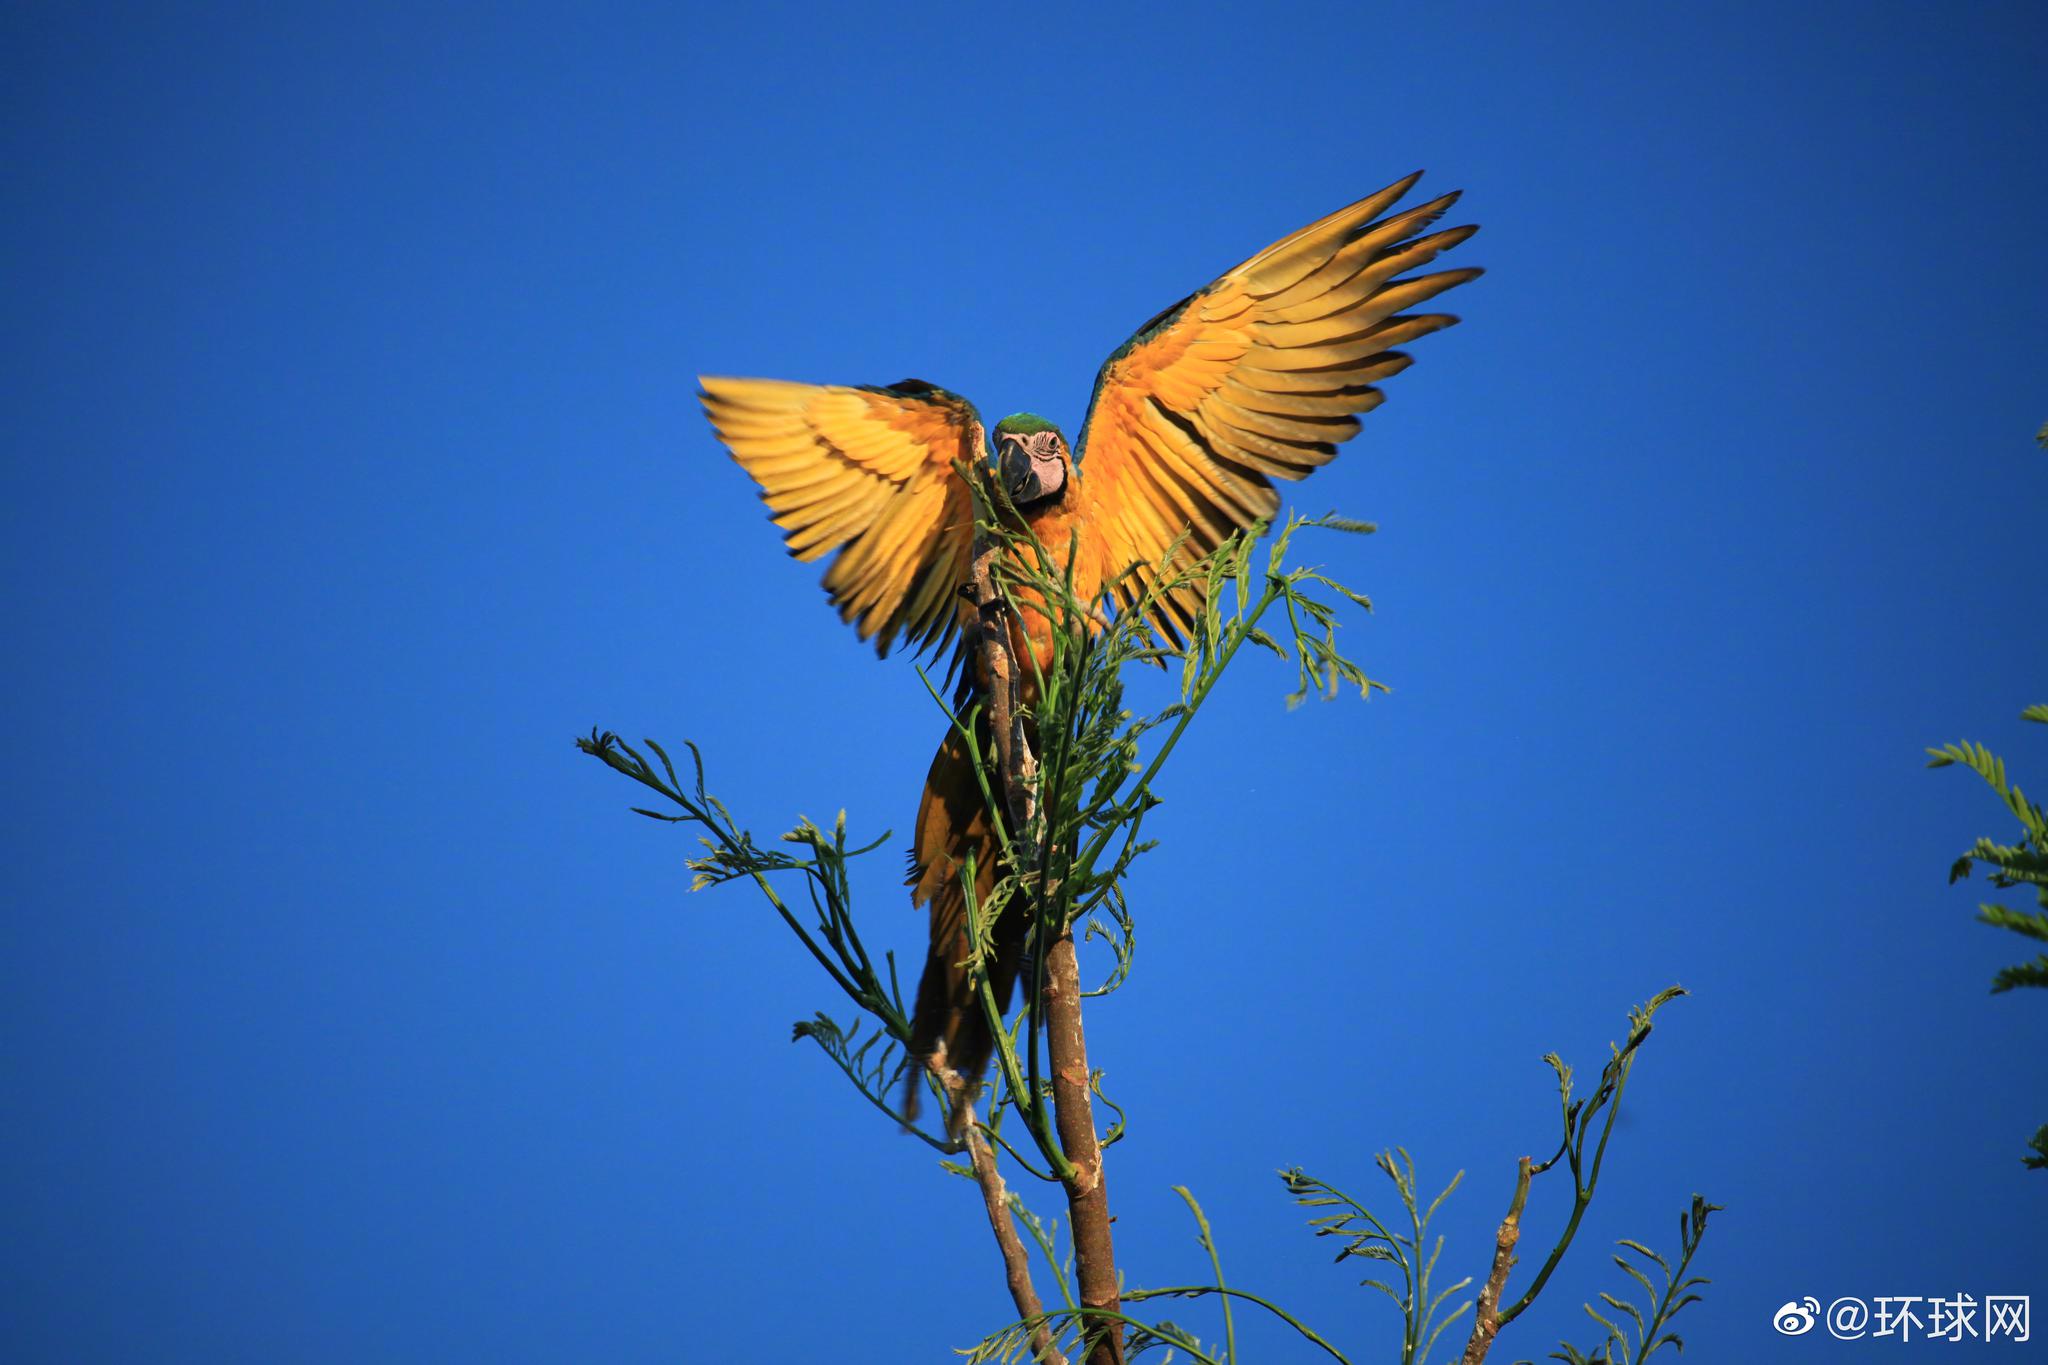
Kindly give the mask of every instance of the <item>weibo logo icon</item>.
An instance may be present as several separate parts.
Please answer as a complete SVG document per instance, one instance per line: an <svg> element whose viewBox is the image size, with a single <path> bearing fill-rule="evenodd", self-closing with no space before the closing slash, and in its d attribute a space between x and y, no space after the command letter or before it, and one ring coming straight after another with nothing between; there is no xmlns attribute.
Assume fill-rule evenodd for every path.
<svg viewBox="0 0 2048 1365"><path fill-rule="evenodd" d="M1820 1308L1818 1300L1810 1296L1801 1300L1789 1301L1778 1309L1774 1315L1773 1325L1779 1333L1788 1336L1798 1336L1807 1332L1815 1326Z"/></svg>

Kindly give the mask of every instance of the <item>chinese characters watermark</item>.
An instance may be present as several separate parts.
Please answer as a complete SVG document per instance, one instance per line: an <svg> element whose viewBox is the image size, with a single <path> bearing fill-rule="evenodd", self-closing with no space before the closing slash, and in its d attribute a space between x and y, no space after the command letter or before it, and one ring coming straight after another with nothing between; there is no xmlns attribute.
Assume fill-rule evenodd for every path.
<svg viewBox="0 0 2048 1365"><path fill-rule="evenodd" d="M1786 1302L1773 1314L1773 1327L1783 1336L1802 1336L1820 1325L1837 1340L1875 1339L1960 1341L1971 1340L2023 1342L2030 1341L2030 1296L1958 1293L1951 1296L1887 1295L1869 1297L1842 1296L1822 1308L1820 1300L1811 1296Z"/></svg>

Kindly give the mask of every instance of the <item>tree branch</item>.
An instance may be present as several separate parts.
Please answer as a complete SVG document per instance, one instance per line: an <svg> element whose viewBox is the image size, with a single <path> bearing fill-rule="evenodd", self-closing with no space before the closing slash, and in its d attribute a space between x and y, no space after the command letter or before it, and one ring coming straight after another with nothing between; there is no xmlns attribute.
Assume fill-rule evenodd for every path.
<svg viewBox="0 0 2048 1365"><path fill-rule="evenodd" d="M1119 1316L1121 1305L1099 1141L1094 1128L1089 1070L1081 1018L1081 987L1071 930L1058 903L1057 889L1035 875L1039 842L1038 768L1024 724L1023 662L1014 657L1011 618L995 579L995 562L1006 546L985 526L977 529L969 582L978 614L977 654L1017 857L1034 865L1012 869L1029 888L1028 902L1041 934L1053 935L1043 950L1046 972L1041 999L1027 1002L1030 1009L1045 1020L1057 1133L1071 1171L1061 1179L1068 1200L1078 1293L1083 1310ZM1122 1365L1125 1338L1118 1316L1104 1316L1086 1331L1088 1365ZM1008 913L1023 913L1026 906L1013 904Z"/></svg>
<svg viewBox="0 0 2048 1365"><path fill-rule="evenodd" d="M980 531L975 539L970 581L977 609L978 659L998 761L1003 776L1002 795L1007 806L1013 841L1021 851L1029 841L1028 831L1037 812L1037 761L1026 736L1022 711L1022 667L1011 650L1009 612L995 583L994 562L1005 548L1000 539Z"/></svg>
<svg viewBox="0 0 2048 1365"><path fill-rule="evenodd" d="M1532 1158L1525 1156L1519 1159L1516 1187L1509 1211L1498 1229L1495 1251L1489 1275L1478 1297L1473 1326L1462 1360L1462 1365L1481 1365L1501 1325L1499 1309L1508 1276L1516 1261L1515 1252L1519 1239L1521 1217L1526 1204L1533 1173Z"/></svg>
<svg viewBox="0 0 2048 1365"><path fill-rule="evenodd" d="M1118 1312L1121 1308L1101 1152L1093 1121L1090 1081L1081 1011L1081 990L1072 932L1062 932L1048 950L1044 1005L1058 1136L1074 1173L1062 1183L1067 1194L1080 1301L1085 1309ZM1091 1348L1088 1365L1118 1365L1123 1359L1122 1326L1112 1320Z"/></svg>
<svg viewBox="0 0 2048 1365"><path fill-rule="evenodd" d="M1006 1186L998 1170L987 1137L976 1122L970 1100L963 1096L966 1142L976 1183L982 1194L985 1209L1004 1262L1008 1288L1021 1320L1038 1322L1032 1333L1033 1359L1043 1365L1069 1365L1065 1356L1058 1350L1052 1329L1044 1319L1043 1307L1031 1279L1028 1255L1017 1232Z"/></svg>

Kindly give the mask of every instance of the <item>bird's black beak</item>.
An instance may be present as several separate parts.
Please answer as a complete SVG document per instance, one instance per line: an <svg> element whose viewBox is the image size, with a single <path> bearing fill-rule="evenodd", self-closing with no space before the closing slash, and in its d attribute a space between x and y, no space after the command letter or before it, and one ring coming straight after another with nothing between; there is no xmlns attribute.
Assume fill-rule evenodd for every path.
<svg viewBox="0 0 2048 1365"><path fill-rule="evenodd" d="M1014 501L1026 501L1033 481L1033 462L1029 450L1022 441L1014 437L1006 437L1001 440L998 461L998 472L1003 486Z"/></svg>

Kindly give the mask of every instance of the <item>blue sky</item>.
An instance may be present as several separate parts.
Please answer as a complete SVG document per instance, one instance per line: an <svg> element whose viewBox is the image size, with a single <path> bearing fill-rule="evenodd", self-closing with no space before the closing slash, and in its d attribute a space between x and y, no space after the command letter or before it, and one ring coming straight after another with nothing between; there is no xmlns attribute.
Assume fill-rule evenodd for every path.
<svg viewBox="0 0 2048 1365"><path fill-rule="evenodd" d="M1555 1144L1547 1049L1593 1072L1632 1001L1685 984L1644 1054L1581 1247L1495 1358L1539 1357L1618 1276L1603 1248L1623 1236L1667 1247L1693 1190L1725 1204L1701 1259L1715 1286L1681 1321L1696 1359L1856 1358L1861 1346L1770 1333L1771 1310L1800 1295L2048 1293L2038 1233L2048 1181L2016 1160L2048 1109L2048 1001L1985 993L2019 941L1976 926L1946 867L1976 834L2010 831L1974 778L1923 771L1923 746L1971 736L2048 784L2048 744L2016 712L2048 694L2040 600L2048 406L2048 133L2038 102L2048 29L2039 6L1105 6L611 9L12 6L0 21L0 259L8 740L0 988L7 1086L0 1352L12 1361L937 1360L1002 1321L1007 1303L973 1192L861 1104L788 1026L831 998L744 888L686 896L681 837L626 814L630 790L569 746L593 725L704 746L715 788L759 834L846 807L855 831L903 830L940 725L906 661L879 665L835 620L695 411L700 371L870 383L926 376L980 403L1078 423L1095 366L1144 317L1290 229L1422 165L1485 230L1457 256L1489 267L1341 458L1293 498L1381 523L1379 536L1304 546L1378 603L1351 643L1392 695L1286 712L1282 669L1246 663L1169 770L1156 852L1130 888L1142 931L1137 977L1090 1018L1094 1058L1134 1123L1109 1172L1131 1282L1186 1282L1203 1268L1172 1184L1204 1199L1235 1283L1275 1293L1362 1359L1385 1358L1393 1314L1309 1239L1270 1171L1294 1163L1375 1194L1374 1151L1403 1143L1431 1183L1468 1173L1442 1218L1449 1278L1481 1273L1519 1154ZM871 858L856 887L874 939L921 952L893 850ZM1257 1359L1295 1359L1291 1342L1244 1329ZM1532 1239L1563 1216L1539 1181Z"/></svg>

